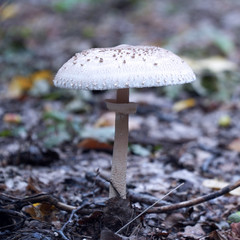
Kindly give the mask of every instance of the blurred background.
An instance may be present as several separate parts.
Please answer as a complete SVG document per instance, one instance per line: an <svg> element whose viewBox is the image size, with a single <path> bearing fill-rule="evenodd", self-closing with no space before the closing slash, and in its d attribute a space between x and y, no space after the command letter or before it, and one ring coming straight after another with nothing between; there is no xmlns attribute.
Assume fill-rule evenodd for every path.
<svg viewBox="0 0 240 240"><path fill-rule="evenodd" d="M193 84L192 90L201 95L215 97L219 100L226 100L237 95L239 91L239 78L238 69L240 61L240 41L240 23L239 19L240 9L240 3L235 0L211 0L203 2L196 0L171 0L167 1L149 0L54 0L43 1L31 0L6 1L1 0L0 17L0 74L0 82L8 84L1 90L1 94L6 93L7 85L13 83L9 95L13 96L30 89L32 85L22 87L20 78L27 77L31 74L44 70L45 78L50 79L61 65L76 52L93 47L111 47L119 44L146 45L154 45L166 48L185 58L197 74L199 81ZM177 88L167 88L166 93L173 98L182 86Z"/></svg>

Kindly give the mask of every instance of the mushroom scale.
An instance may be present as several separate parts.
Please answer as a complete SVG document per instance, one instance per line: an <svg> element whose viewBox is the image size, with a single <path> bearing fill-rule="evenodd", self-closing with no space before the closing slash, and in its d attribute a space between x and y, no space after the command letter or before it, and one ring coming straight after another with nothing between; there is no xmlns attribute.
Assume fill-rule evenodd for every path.
<svg viewBox="0 0 240 240"><path fill-rule="evenodd" d="M61 67L55 77L54 82L55 86L66 88L70 88L88 90L103 90L110 89L133 88L154 87L168 85L181 84L191 82L195 80L195 75L189 66L181 58L169 51L159 47L149 46L141 46L119 45L120 46L109 48L94 48L77 53Z"/></svg>

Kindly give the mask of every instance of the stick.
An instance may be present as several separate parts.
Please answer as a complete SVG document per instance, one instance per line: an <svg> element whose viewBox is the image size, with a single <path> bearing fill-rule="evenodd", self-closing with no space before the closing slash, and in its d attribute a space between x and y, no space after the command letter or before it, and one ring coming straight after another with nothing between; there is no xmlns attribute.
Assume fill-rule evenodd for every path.
<svg viewBox="0 0 240 240"><path fill-rule="evenodd" d="M163 213L187 207L190 207L219 197L230 192L235 189L239 187L240 187L240 180L236 182L225 187L218 191L190 200L182 202L176 204L172 204L170 205L166 202L168 205L155 208L149 210L147 213ZM134 191L129 190L128 193L129 197L134 201L142 202L147 204L151 204L155 203L158 199L152 196L149 196L145 194L140 194L134 193ZM108 188L108 182L100 177L99 175L95 178L96 182L100 187L107 188ZM92 180L91 177L92 179L94 175L93 173L89 173L86 175L87 179Z"/></svg>
<svg viewBox="0 0 240 240"><path fill-rule="evenodd" d="M57 231L62 237L64 240L68 240L70 239L66 237L64 233L64 230L69 223L71 222L73 217L75 213L83 208L88 205L89 205L89 202L84 202L81 204L82 205L78 207L73 210L72 211L70 216L67 222L65 222L65 223L60 230Z"/></svg>
<svg viewBox="0 0 240 240"><path fill-rule="evenodd" d="M177 210L183 208L189 207L200 204L201 203L217 198L223 195L228 193L237 188L240 187L240 180L236 182L225 187L218 191L208 194L205 195L194 199L182 202L176 204L172 204L167 206L163 206L152 209L149 209L147 213L164 213L170 211Z"/></svg>
<svg viewBox="0 0 240 240"><path fill-rule="evenodd" d="M179 185L170 191L162 197L159 199L154 203L150 206L148 207L142 212L138 215L125 225L116 232L117 235L119 233L133 222L147 212L158 203L163 199L168 196L174 191L176 190L184 184L185 183L183 183Z"/></svg>
<svg viewBox="0 0 240 240"><path fill-rule="evenodd" d="M20 199L19 198L7 197L6 195L2 194L0 194L0 199L5 199L3 200L7 201L11 203L4 205L2 205L3 208L12 209L17 209L21 208L30 204L45 202L46 202L53 205L57 208L61 210L67 211L69 212L73 210L77 209L77 207L66 204L59 201L54 197L49 194L38 194L33 196Z"/></svg>

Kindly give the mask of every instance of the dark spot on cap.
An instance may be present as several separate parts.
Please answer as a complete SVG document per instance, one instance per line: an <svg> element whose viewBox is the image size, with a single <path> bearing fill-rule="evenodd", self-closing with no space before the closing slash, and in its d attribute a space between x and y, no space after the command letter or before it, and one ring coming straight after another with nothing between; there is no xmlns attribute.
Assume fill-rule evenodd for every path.
<svg viewBox="0 0 240 240"><path fill-rule="evenodd" d="M103 60L101 57L99 61L100 63L104 61Z"/></svg>
<svg viewBox="0 0 240 240"><path fill-rule="evenodd" d="M87 61L90 61L90 59L87 59Z"/></svg>
<svg viewBox="0 0 240 240"><path fill-rule="evenodd" d="M157 66L158 64L159 63L154 63L154 66Z"/></svg>
<svg viewBox="0 0 240 240"><path fill-rule="evenodd" d="M123 63L126 64L126 60L124 60Z"/></svg>

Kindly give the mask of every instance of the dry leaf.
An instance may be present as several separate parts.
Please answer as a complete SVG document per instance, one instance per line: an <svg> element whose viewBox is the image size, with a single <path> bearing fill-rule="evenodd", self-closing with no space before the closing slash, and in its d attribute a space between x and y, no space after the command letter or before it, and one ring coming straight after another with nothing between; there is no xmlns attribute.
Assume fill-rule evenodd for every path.
<svg viewBox="0 0 240 240"><path fill-rule="evenodd" d="M214 189L218 190L223 188L227 186L228 184L229 186L229 183L215 179L207 179L209 180L204 180L203 182L203 186L205 186L205 187ZM240 188L238 188L234 189L234 190L230 192L231 195L240 196Z"/></svg>
<svg viewBox="0 0 240 240"><path fill-rule="evenodd" d="M194 239L199 239L205 235L205 233L200 223L198 223L194 226L186 226L184 230L184 232L178 234L180 235L187 238Z"/></svg>
<svg viewBox="0 0 240 240"><path fill-rule="evenodd" d="M34 219L42 221L51 222L56 221L56 216L57 210L54 205L52 205L48 203L36 203L30 206L25 207L24 210L27 213Z"/></svg>
<svg viewBox="0 0 240 240"><path fill-rule="evenodd" d="M105 127L114 126L115 124L115 113L113 112L106 112L98 119L94 125L94 127L100 128L101 127ZM140 119L139 119L135 117L130 117L129 120L129 131L134 130L138 130L140 127Z"/></svg>
<svg viewBox="0 0 240 240"><path fill-rule="evenodd" d="M97 127L101 127L114 126L115 124L115 113L113 112L107 112L103 114L96 122L94 126Z"/></svg>
<svg viewBox="0 0 240 240"><path fill-rule="evenodd" d="M240 138L234 140L228 145L228 149L232 150L233 151L240 152Z"/></svg>
<svg viewBox="0 0 240 240"><path fill-rule="evenodd" d="M95 139L91 138L86 138L88 139L85 139L78 144L78 147L82 148L86 150L95 150L112 151L113 148L112 145L111 145L107 143L101 142Z"/></svg>
<svg viewBox="0 0 240 240"><path fill-rule="evenodd" d="M32 82L32 83L39 80L46 80L51 84L52 84L53 76L53 74L48 70L40 70L42 71L38 71L34 73L29 76Z"/></svg>
<svg viewBox="0 0 240 240"><path fill-rule="evenodd" d="M17 76L13 78L12 79L8 88L8 96L12 98L16 98L21 97L24 93L26 91L30 89L32 85L31 79L28 77L21 76Z"/></svg>
<svg viewBox="0 0 240 240"><path fill-rule="evenodd" d="M196 104L196 103L195 99L191 98L188 99L176 102L173 106L173 110L177 112L183 111L184 110L195 106Z"/></svg>
<svg viewBox="0 0 240 240"><path fill-rule="evenodd" d="M19 10L19 8L17 4L9 4L7 5L6 5L1 8L0 9L0 17L2 21L12 18L16 16Z"/></svg>
<svg viewBox="0 0 240 240"><path fill-rule="evenodd" d="M231 124L231 119L229 115L224 115L220 117L218 121L218 125L221 127L229 127Z"/></svg>
<svg viewBox="0 0 240 240"><path fill-rule="evenodd" d="M21 123L22 119L20 115L15 113L6 113L3 117L3 121L6 123L12 123L17 124Z"/></svg>
<svg viewBox="0 0 240 240"><path fill-rule="evenodd" d="M196 74L200 74L205 71L209 71L215 73L219 73L227 71L233 71L237 70L237 64L231 61L218 56L214 56L209 58L197 60L189 59L185 59L193 69Z"/></svg>
<svg viewBox="0 0 240 240"><path fill-rule="evenodd" d="M237 237L240 237L240 223L232 223L231 226L232 231L236 234Z"/></svg>
<svg viewBox="0 0 240 240"><path fill-rule="evenodd" d="M49 84L53 84L52 83L53 76L51 72L47 70L40 70L42 71L38 71L28 76L17 76L13 77L9 85L8 90L8 96L12 98L18 98L22 96L33 87L35 82L41 80L46 80Z"/></svg>

